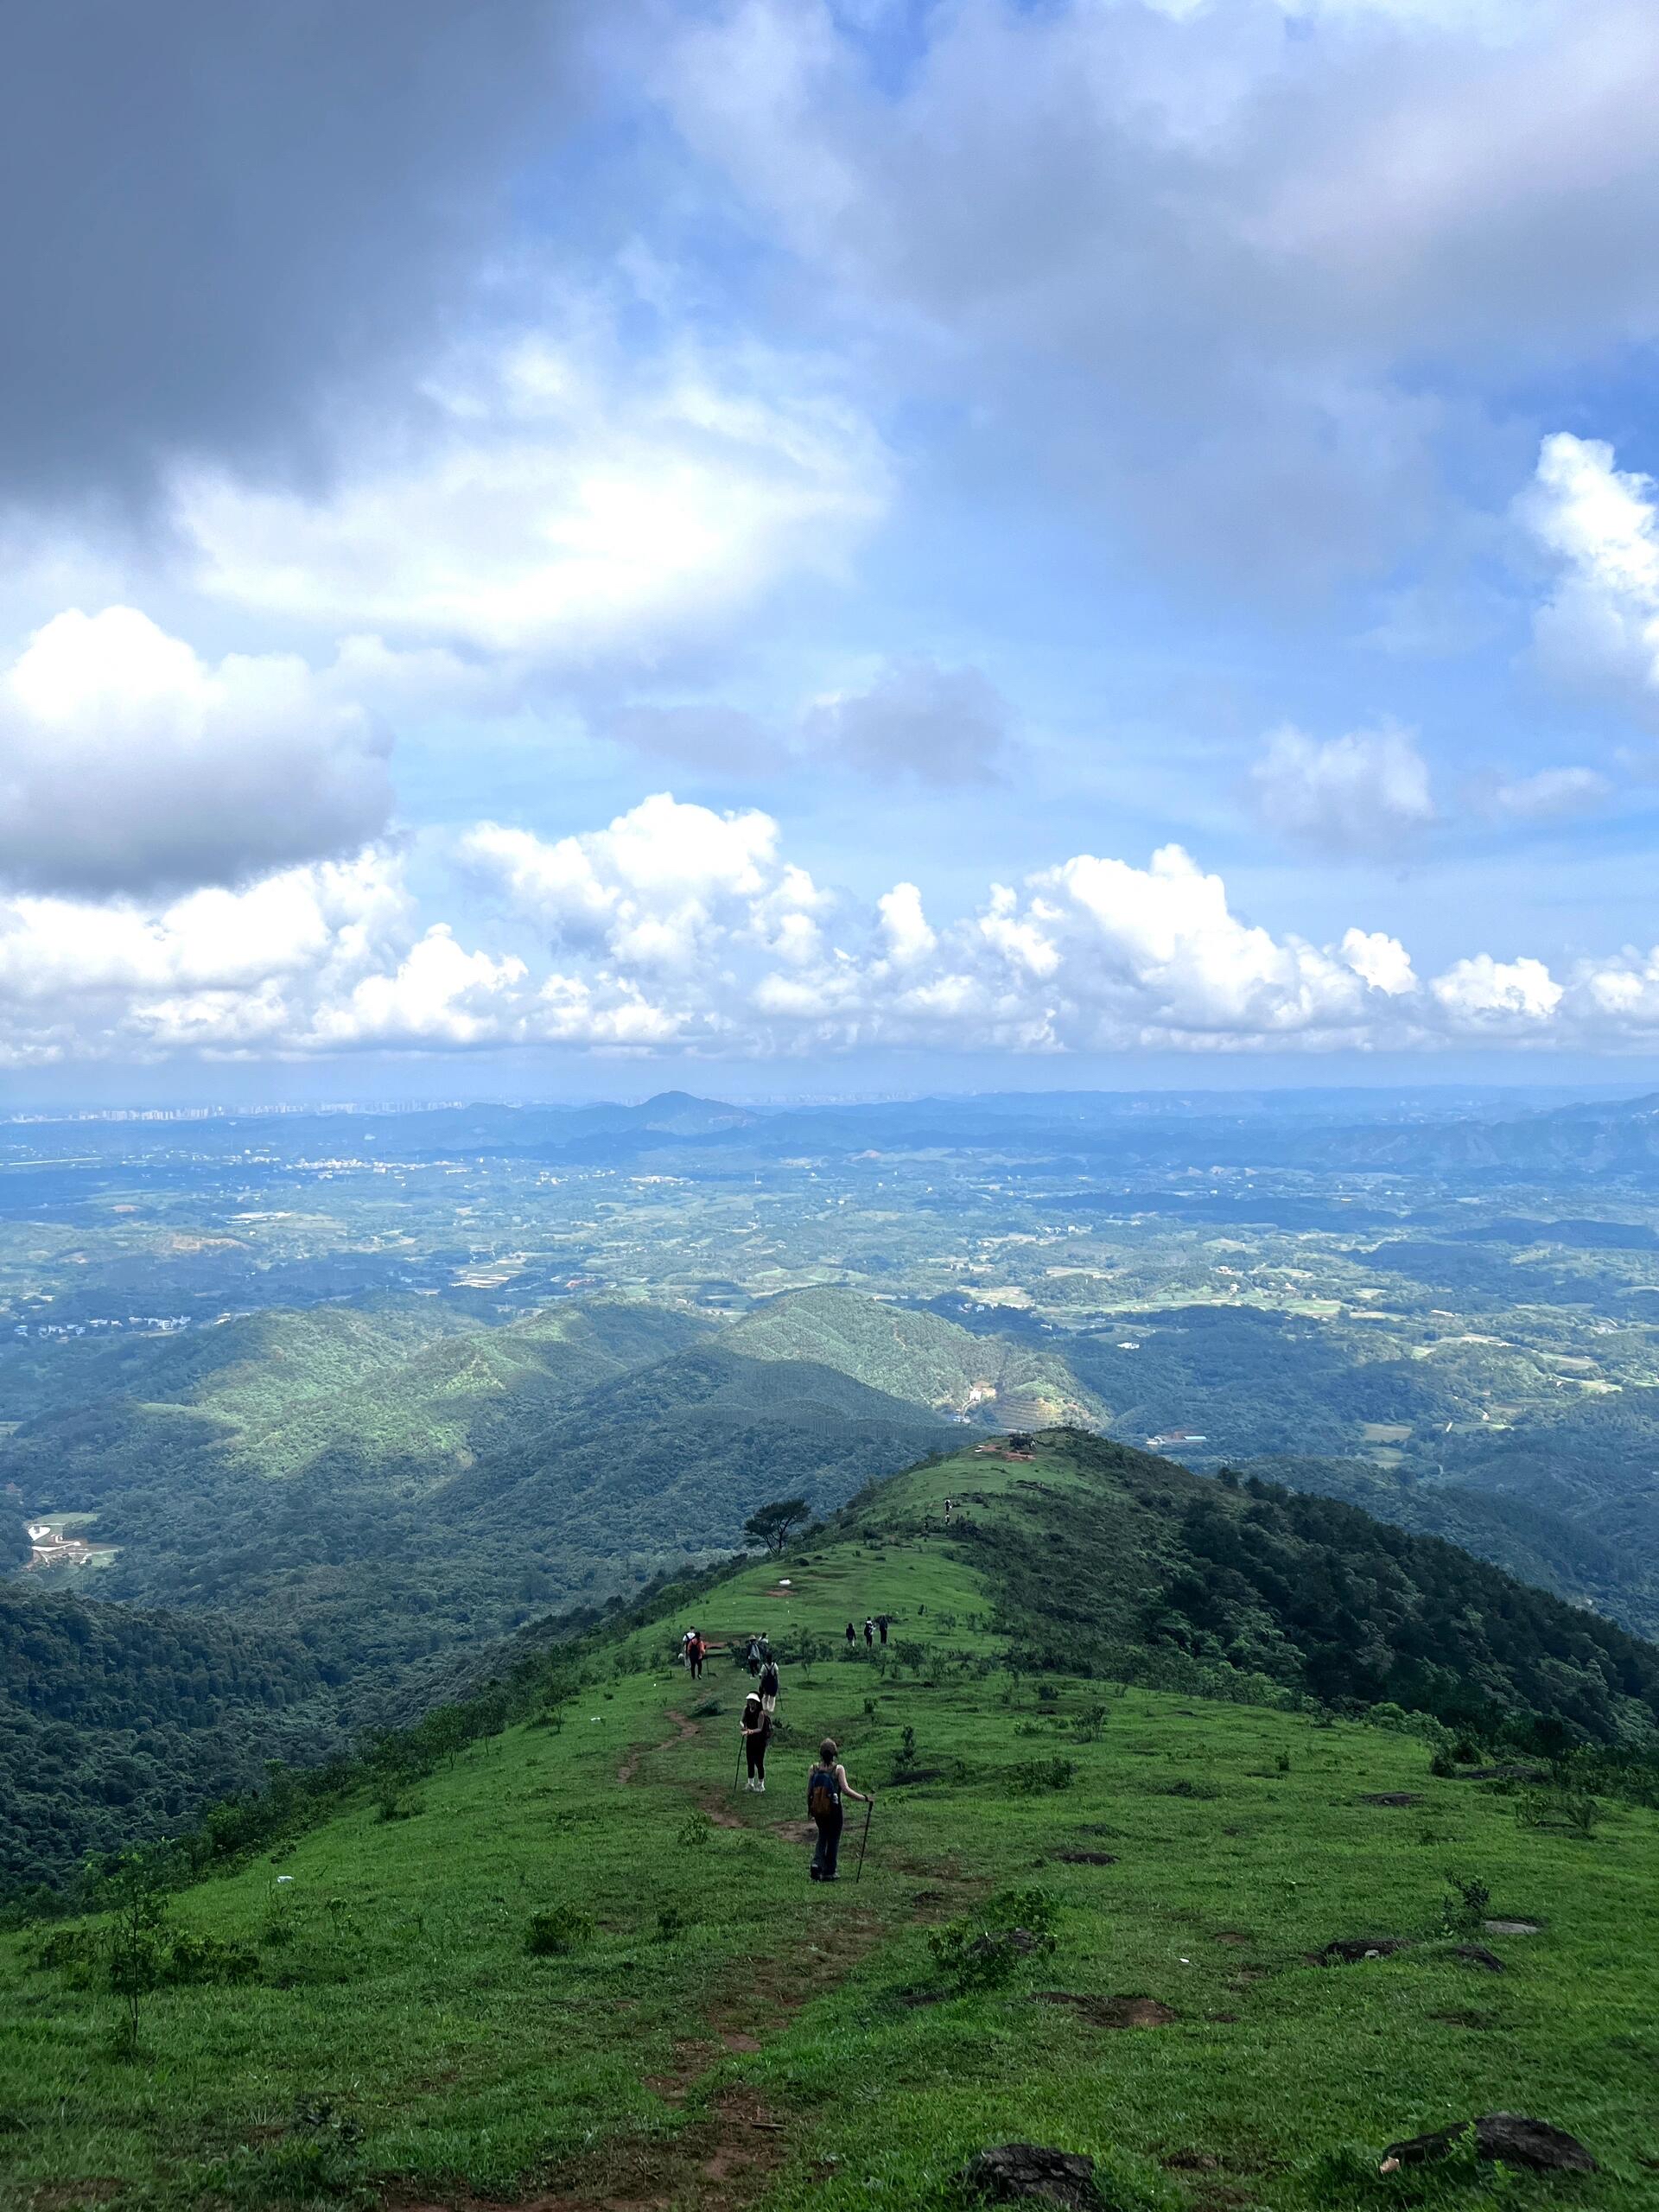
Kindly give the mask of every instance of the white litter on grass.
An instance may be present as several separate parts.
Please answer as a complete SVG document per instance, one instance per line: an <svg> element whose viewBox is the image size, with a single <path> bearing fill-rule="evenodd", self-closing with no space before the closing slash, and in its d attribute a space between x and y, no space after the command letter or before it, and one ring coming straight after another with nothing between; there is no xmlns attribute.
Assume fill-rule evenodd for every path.
<svg viewBox="0 0 1659 2212"><path fill-rule="evenodd" d="M277 1885L281 1885L292 1883L295 1878L290 1875L284 1875L276 1878Z"/></svg>
<svg viewBox="0 0 1659 2212"><path fill-rule="evenodd" d="M789 1578L781 1579L778 1586L781 1588L788 1588L792 1586Z"/></svg>

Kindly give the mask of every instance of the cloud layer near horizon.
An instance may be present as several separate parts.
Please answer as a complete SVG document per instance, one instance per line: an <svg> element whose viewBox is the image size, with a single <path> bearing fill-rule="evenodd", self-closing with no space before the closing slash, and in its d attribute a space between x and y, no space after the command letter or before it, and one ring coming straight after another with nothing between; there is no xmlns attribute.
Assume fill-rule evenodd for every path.
<svg viewBox="0 0 1659 2212"><path fill-rule="evenodd" d="M87 1058L218 1059L559 1046L633 1058L821 1057L884 1046L1063 1056L1105 1051L1260 1052L1446 1047L1483 1040L1526 1046L1649 1051L1659 1040L1659 948L1579 963L1559 976L1540 960L1474 951L1424 979L1397 938L1356 924L1327 945L1270 933L1233 912L1223 881L1173 844L1139 864L1080 853L985 894L965 913L931 914L916 884L904 880L868 906L820 885L785 855L779 823L754 809L719 813L659 793L601 829L551 841L486 822L464 833L449 858L486 890L496 916L491 944L468 944L415 894L407 855L386 848L272 873L240 890L204 889L170 901L111 903L17 894L0 901L0 1051L14 1068Z"/></svg>

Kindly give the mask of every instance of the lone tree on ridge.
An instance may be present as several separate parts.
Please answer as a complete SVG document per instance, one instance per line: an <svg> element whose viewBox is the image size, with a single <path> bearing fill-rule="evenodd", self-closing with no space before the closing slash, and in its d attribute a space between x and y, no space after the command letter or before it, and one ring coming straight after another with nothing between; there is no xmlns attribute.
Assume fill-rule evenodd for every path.
<svg viewBox="0 0 1659 2212"><path fill-rule="evenodd" d="M759 1508L744 1523L744 1533L761 1542L768 1551L779 1555L784 1553L789 1536L810 1518L810 1507L806 1500L799 1497L770 1503Z"/></svg>

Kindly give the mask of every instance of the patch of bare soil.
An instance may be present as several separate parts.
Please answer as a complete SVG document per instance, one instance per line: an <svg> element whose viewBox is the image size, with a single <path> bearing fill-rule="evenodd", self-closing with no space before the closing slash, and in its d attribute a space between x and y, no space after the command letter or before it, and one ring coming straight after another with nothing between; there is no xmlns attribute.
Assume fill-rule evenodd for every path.
<svg viewBox="0 0 1659 2212"><path fill-rule="evenodd" d="M1358 1802L1368 1806L1388 1808L1403 1808L1419 1805L1426 1802L1422 1794L1410 1791L1394 1791L1363 1794Z"/></svg>
<svg viewBox="0 0 1659 2212"><path fill-rule="evenodd" d="M1054 1862L1072 1865L1101 1866L1116 1865L1120 1862L1116 1855L1099 1851L1083 1849L1063 1850L1052 1855Z"/></svg>
<svg viewBox="0 0 1659 2212"><path fill-rule="evenodd" d="M700 1733L699 1725L675 1709L669 1709L667 1718L675 1724L675 1733L656 1745L636 1747L631 1751L618 1769L617 1781L626 1786L634 1783L642 1759L647 1753L667 1749Z"/></svg>
<svg viewBox="0 0 1659 2212"><path fill-rule="evenodd" d="M1032 2001L1068 2007L1090 2025L1107 2029L1154 2027L1173 2024L1179 2016L1158 2000L1144 1995L1103 1997L1083 1993L1052 1991L1036 1993Z"/></svg>

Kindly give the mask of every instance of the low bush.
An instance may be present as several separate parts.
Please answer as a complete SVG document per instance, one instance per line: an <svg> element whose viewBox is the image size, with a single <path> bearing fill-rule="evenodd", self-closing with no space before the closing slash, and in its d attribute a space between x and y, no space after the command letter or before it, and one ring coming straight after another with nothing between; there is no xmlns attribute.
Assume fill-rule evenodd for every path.
<svg viewBox="0 0 1659 2212"><path fill-rule="evenodd" d="M1011 1769L1008 1779L1008 1789L1013 1795L1031 1795L1068 1789L1075 1782L1078 1770L1076 1762L1062 1758L1024 1762Z"/></svg>
<svg viewBox="0 0 1659 2212"><path fill-rule="evenodd" d="M524 1949L532 1957L569 1955L591 1938L594 1925L591 1916L572 1905L561 1905L532 1913L527 1926Z"/></svg>
<svg viewBox="0 0 1659 2212"><path fill-rule="evenodd" d="M959 1996L1003 1987L1026 1961L1051 1954L1056 1947L1053 1928L1058 1911L1051 1893L1037 1886L997 1891L978 1912L950 1922L929 1932L927 1942L943 1980Z"/></svg>

